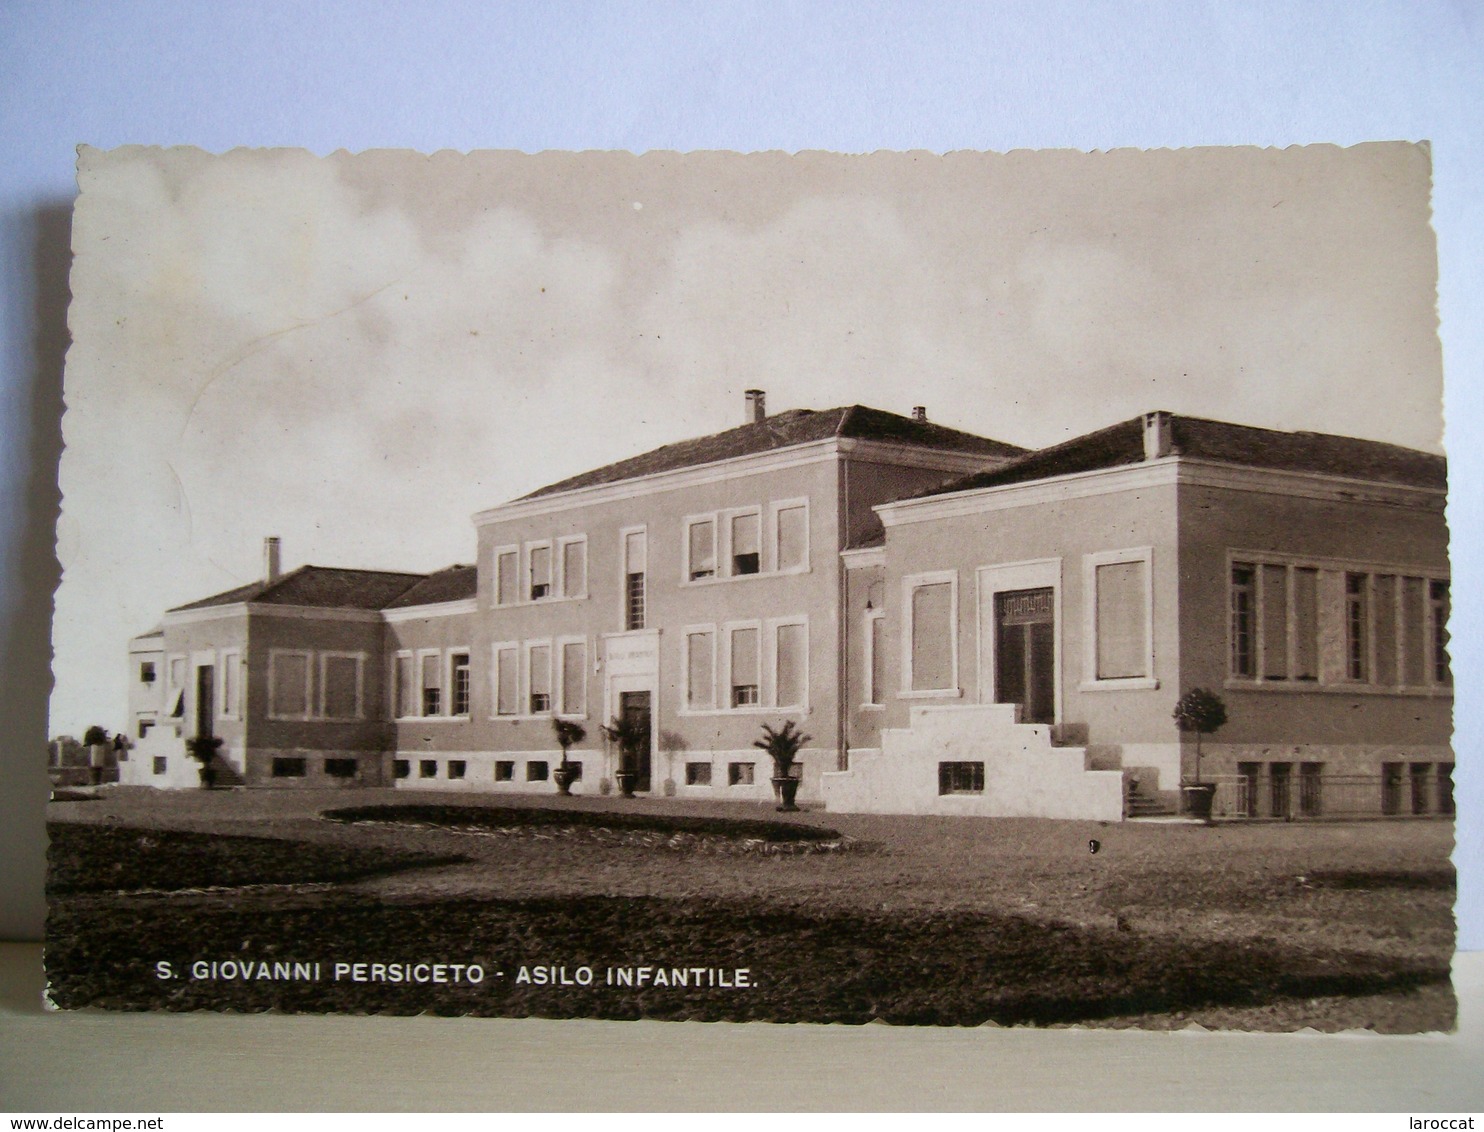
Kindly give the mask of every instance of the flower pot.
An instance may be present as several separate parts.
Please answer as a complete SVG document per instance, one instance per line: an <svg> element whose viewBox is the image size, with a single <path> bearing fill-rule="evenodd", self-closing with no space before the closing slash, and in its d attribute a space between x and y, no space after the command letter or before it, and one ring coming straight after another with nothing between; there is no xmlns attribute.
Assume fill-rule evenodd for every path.
<svg viewBox="0 0 1484 1132"><path fill-rule="evenodd" d="M626 798L634 798L634 790L637 780L637 773L626 771L619 771L614 775L621 795Z"/></svg>
<svg viewBox="0 0 1484 1132"><path fill-rule="evenodd" d="M560 795L569 796L571 792L571 785L577 779L579 772L579 767L572 764L560 765L553 771L552 776Z"/></svg>
<svg viewBox="0 0 1484 1132"><path fill-rule="evenodd" d="M1189 815L1209 823L1212 819L1212 810L1216 788L1215 784L1196 783L1182 786L1181 791L1185 809Z"/></svg>
<svg viewBox="0 0 1484 1132"><path fill-rule="evenodd" d="M776 776L771 780L781 804L777 806L778 812L796 812L798 808L795 801L800 784L800 780L790 775Z"/></svg>

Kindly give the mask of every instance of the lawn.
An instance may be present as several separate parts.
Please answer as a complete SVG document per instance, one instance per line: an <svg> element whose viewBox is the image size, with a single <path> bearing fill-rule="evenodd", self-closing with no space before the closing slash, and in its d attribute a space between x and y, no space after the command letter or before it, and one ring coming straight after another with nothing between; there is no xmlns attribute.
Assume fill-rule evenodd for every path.
<svg viewBox="0 0 1484 1132"><path fill-rule="evenodd" d="M978 1024L1217 1025L1270 1028L1448 1029L1454 1018L1447 969L1453 948L1451 826L1437 822L1199 826L803 814L777 823L767 810L664 802L460 800L456 809L428 797L380 795L376 809L324 818L345 796L119 794L99 803L55 806L54 876L65 881L53 895L47 959L54 1001L63 1006L424 1012L589 1017ZM483 980L429 985L333 979L333 962L479 964ZM319 980L189 978L193 960L320 960ZM729 983L745 968L747 987L715 985L714 973L678 985L610 986L608 969L718 970ZM159 835L171 829L206 837L208 847ZM204 871L206 858L240 865ZM160 960L181 977L156 978ZM808 851L757 852L769 844Z"/></svg>

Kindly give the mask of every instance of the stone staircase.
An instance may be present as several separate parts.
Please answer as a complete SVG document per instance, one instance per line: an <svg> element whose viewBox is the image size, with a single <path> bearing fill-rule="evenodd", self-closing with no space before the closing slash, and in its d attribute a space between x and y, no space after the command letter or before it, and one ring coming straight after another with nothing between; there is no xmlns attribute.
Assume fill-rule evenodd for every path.
<svg viewBox="0 0 1484 1132"><path fill-rule="evenodd" d="M1018 704L914 706L907 728L883 730L880 750L852 750L849 770L823 774L821 786L827 810L834 812L941 814L1121 821L1125 812L1124 772L1116 769L1089 770L1086 747L1053 744L1051 726L1020 723ZM944 773L942 764L963 764Z"/></svg>
<svg viewBox="0 0 1484 1132"><path fill-rule="evenodd" d="M1173 816L1177 813L1177 807L1152 787L1157 786L1159 779L1158 771L1154 768L1135 768L1123 769L1125 808L1126 817L1130 819Z"/></svg>

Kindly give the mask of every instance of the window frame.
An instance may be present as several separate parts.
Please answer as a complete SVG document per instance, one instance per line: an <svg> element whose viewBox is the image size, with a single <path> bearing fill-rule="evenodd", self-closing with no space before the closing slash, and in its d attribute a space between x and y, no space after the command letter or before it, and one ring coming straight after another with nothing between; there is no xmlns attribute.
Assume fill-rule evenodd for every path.
<svg viewBox="0 0 1484 1132"><path fill-rule="evenodd" d="M267 719L274 721L305 722L315 718L312 713L315 703L313 695L313 649L270 648L268 652L268 690ZM278 672L278 659L286 656L300 657L304 662L304 697L305 711L301 714L285 714L276 711L276 697L280 679Z"/></svg>
<svg viewBox="0 0 1484 1132"><path fill-rule="evenodd" d="M769 680L766 698L762 701L778 711L794 711L806 713L810 710L811 690L810 671L811 649L808 615L800 614L768 619L765 623L767 630L766 636L769 646ZM780 630L785 627L797 627L802 630L801 701L788 703L781 702L778 695L779 647Z"/></svg>
<svg viewBox="0 0 1484 1132"><path fill-rule="evenodd" d="M881 686L877 687L874 677L876 657L876 650L874 633L877 624L881 624L884 644L885 620L885 609L877 607L863 611L862 625L863 691L862 702L858 705L861 709L884 710L885 690L884 671ZM880 693L881 699L874 698L872 692Z"/></svg>
<svg viewBox="0 0 1484 1132"><path fill-rule="evenodd" d="M718 556L718 576L728 579L739 579L766 576L765 534L763 520L763 508L761 503L747 506L732 508L719 512L721 519L718 530L725 529L725 556ZM734 524L737 519L752 517L757 525L757 546L758 568L751 573L735 571L734 548ZM724 562L726 571L721 571Z"/></svg>
<svg viewBox="0 0 1484 1132"><path fill-rule="evenodd" d="M474 697L473 652L468 646L453 646L444 650L443 670L446 716L451 719L467 720L472 718ZM456 682L454 659L461 655L465 658L468 671L465 692L468 701L467 710L461 713L453 711Z"/></svg>
<svg viewBox="0 0 1484 1132"><path fill-rule="evenodd" d="M555 574L553 590L557 600L583 600L588 597L589 587L589 569L588 538L586 533L556 537L554 554L553 569ZM582 549L582 582L579 592L569 592L567 587L566 555L568 548L580 545Z"/></svg>
<svg viewBox="0 0 1484 1132"><path fill-rule="evenodd" d="M722 579L719 573L720 559L720 542L717 513L687 515L682 519L683 542L681 585L700 585L711 584ZM698 577L693 575L693 564L691 560L691 528L706 523L711 529L710 541L713 567L710 574Z"/></svg>
<svg viewBox="0 0 1484 1132"><path fill-rule="evenodd" d="M961 682L959 630L959 579L957 570L939 570L906 575L901 580L903 608L901 639L901 687L897 695L906 699L961 698L963 694ZM913 595L916 589L946 583L950 585L950 686L933 689L913 689L914 659L912 647L915 617Z"/></svg>
<svg viewBox="0 0 1484 1132"><path fill-rule="evenodd" d="M684 715L715 714L720 708L718 697L719 656L718 651L720 634L716 624L685 625L680 632L682 643L682 691L679 714ZM702 634L709 638L711 682L707 704L692 703L691 670L691 639Z"/></svg>
<svg viewBox="0 0 1484 1132"><path fill-rule="evenodd" d="M335 650L321 650L319 654L318 675L318 699L315 705L318 710L315 718L327 722L355 722L365 719L364 704L364 671L367 654L363 651ZM328 662L333 659L352 660L355 664L355 688L354 692L355 714L350 716L329 716L326 703Z"/></svg>
<svg viewBox="0 0 1484 1132"><path fill-rule="evenodd" d="M553 541L549 538L525 541L522 550L522 596L526 604L538 604L557 600L556 568ZM533 572L532 552L545 549L547 557L547 572L546 593L538 597L534 592L536 584Z"/></svg>
<svg viewBox="0 0 1484 1132"><path fill-rule="evenodd" d="M1143 546L1083 554L1083 676L1078 691L1155 690L1160 686L1155 667L1153 547ZM1145 673L1141 676L1103 678L1098 675L1098 602L1097 573L1099 567L1141 562L1144 576L1143 645L1141 652Z"/></svg>
<svg viewBox="0 0 1484 1132"><path fill-rule="evenodd" d="M435 648L423 648L415 650L414 674L418 715L414 718L422 720L451 718L447 713L448 700L445 696L443 682L445 678L442 650ZM425 660L429 657L436 658L439 678L438 696L439 710L434 713L427 712L426 686L424 682Z"/></svg>
<svg viewBox="0 0 1484 1132"><path fill-rule="evenodd" d="M774 710L764 703L763 670L764 641L763 622L757 619L726 622L722 627L725 643L723 654L725 678L721 685L727 692L726 706L716 710L734 713L764 713ZM756 655L756 681L751 686L757 689L757 701L752 704L736 704L736 675L733 671L734 637L737 632L752 631L756 633L757 648Z"/></svg>
<svg viewBox="0 0 1484 1132"><path fill-rule="evenodd" d="M648 568L648 532L646 523L620 528L618 532L620 573L619 606L620 622L624 627L623 632L641 632L647 630L649 623L648 578L650 572ZM644 550L644 565L642 571L632 571L629 556L629 540L634 535L642 535ZM635 572L642 578L638 624L630 624L633 619L630 592L630 578Z"/></svg>
<svg viewBox="0 0 1484 1132"><path fill-rule="evenodd" d="M243 687L245 680L245 668L242 662L242 650L238 648L224 649L219 655L218 668L220 678L215 681L217 701L217 717L224 721L241 722L244 712L244 698ZM228 679L227 674L230 669L235 680L235 704L228 704Z"/></svg>
<svg viewBox="0 0 1484 1132"><path fill-rule="evenodd" d="M493 720L516 720L524 717L522 711L521 642L512 640L493 642L491 646L491 701L489 718ZM501 658L502 652L511 654L510 662L514 667L514 711L502 712L500 708L500 684L505 665Z"/></svg>
<svg viewBox="0 0 1484 1132"><path fill-rule="evenodd" d="M526 719L541 719L555 716L555 682L552 674L554 650L552 638L534 638L523 641L522 654L522 669L524 676L522 706L526 709L524 713ZM548 708L538 711L532 705L533 692L531 653L537 648L545 648L547 657L547 686Z"/></svg>
<svg viewBox="0 0 1484 1132"><path fill-rule="evenodd" d="M416 719L417 715L407 715L402 713L403 704L399 692L398 663L404 659L408 662L409 680L409 689L416 689L415 679L417 675L414 650L408 649L399 649L394 651L390 658L389 673L389 715L393 720ZM419 697L414 696L414 707Z"/></svg>
<svg viewBox="0 0 1484 1132"><path fill-rule="evenodd" d="M805 574L810 572L812 558L810 502L808 496L770 501L767 506L768 520L768 546L764 572L784 575ZM781 512L797 508L803 510L803 559L800 565L784 567L780 565L779 556L780 539L779 518Z"/></svg>
<svg viewBox="0 0 1484 1132"><path fill-rule="evenodd" d="M553 688L552 715L559 718L574 720L585 719L588 715L588 642L585 636L570 635L555 638L552 651ZM582 676L582 683L579 706L575 711L567 711L566 649L576 646L582 649L580 669Z"/></svg>
<svg viewBox="0 0 1484 1132"><path fill-rule="evenodd" d="M521 549L520 544L507 544L494 547L492 553L493 576L494 586L491 596L491 605L495 607L510 607L522 604L521 596L522 592L521 585L522 574ZM514 556L515 596L513 601L502 601L502 595L504 572L501 566L502 556Z"/></svg>

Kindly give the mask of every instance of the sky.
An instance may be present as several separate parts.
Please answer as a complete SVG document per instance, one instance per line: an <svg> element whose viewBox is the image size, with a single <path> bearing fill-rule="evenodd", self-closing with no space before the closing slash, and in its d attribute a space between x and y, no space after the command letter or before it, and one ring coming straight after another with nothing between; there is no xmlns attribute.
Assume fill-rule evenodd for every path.
<svg viewBox="0 0 1484 1132"><path fill-rule="evenodd" d="M1338 148L827 154L337 153L323 159L297 150L84 149L79 166L61 486L52 734L125 725L125 643L173 606L259 577L263 536L281 536L285 562L423 571L473 559L472 513L580 471L672 441L742 424L744 389L765 388L770 411L861 403L903 413L922 403L934 421L1028 447L1044 445L1156 408L1270 427L1333 432L1441 451L1441 375L1427 147L1388 143Z"/></svg>

